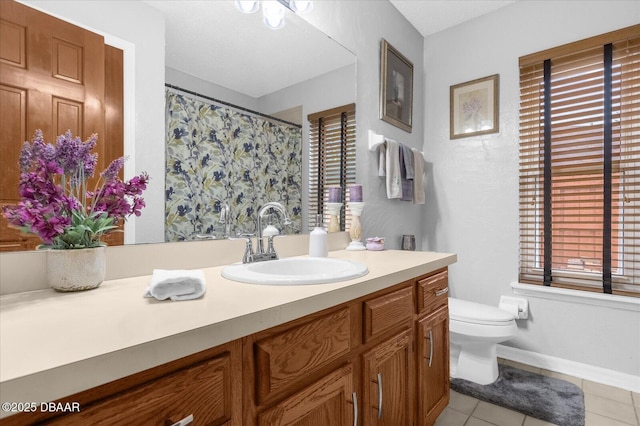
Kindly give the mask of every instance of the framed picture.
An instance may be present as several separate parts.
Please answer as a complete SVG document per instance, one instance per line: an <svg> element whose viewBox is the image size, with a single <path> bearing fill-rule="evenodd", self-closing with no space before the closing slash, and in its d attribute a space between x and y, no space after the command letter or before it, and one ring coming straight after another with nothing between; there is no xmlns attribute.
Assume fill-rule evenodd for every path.
<svg viewBox="0 0 640 426"><path fill-rule="evenodd" d="M450 87L450 138L454 139L499 132L499 74L455 85Z"/></svg>
<svg viewBox="0 0 640 426"><path fill-rule="evenodd" d="M381 64L380 79L381 83L380 92L380 119L390 123L408 132L412 132L413 72L413 64L397 50L382 38L381 47Z"/></svg>

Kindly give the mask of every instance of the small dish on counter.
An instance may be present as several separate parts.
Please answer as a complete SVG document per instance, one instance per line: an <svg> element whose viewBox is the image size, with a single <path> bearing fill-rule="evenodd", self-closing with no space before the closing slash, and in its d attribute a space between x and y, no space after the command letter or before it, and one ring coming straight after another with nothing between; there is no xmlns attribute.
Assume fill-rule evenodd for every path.
<svg viewBox="0 0 640 426"><path fill-rule="evenodd" d="M366 249L372 251L379 251L384 250L384 238L380 237L370 237L372 238L367 238L366 243Z"/></svg>

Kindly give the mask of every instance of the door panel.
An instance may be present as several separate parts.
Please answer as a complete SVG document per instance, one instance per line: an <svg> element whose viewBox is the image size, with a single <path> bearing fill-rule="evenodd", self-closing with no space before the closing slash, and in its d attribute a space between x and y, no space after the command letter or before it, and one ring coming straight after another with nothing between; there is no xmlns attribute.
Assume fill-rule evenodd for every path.
<svg viewBox="0 0 640 426"><path fill-rule="evenodd" d="M105 150L104 155L109 162L124 155L124 102L123 51L119 49L109 46L105 46L105 126L103 134L100 139L104 145ZM123 232L113 232L104 237L103 241L111 246L124 244L124 224L120 223L118 228ZM122 180L124 174L122 169L118 175Z"/></svg>
<svg viewBox="0 0 640 426"><path fill-rule="evenodd" d="M103 37L13 1L2 0L0 4L0 117L2 128L0 135L0 166L3 172L0 184L0 205L19 202L18 190L19 176L18 158L23 142L32 138L36 129L41 129L46 141L51 141L68 130L85 140L94 133L99 134L98 144L94 152L98 153L97 172L101 171L115 158L114 153L122 155L122 134L112 142L105 136L105 90L122 90L122 86L108 86L105 81L106 67L122 81L122 61L117 69L107 63ZM8 227L5 219L0 217L0 251L32 249L40 243L39 239L22 235ZM122 93L111 96L111 102L122 102ZM113 131L122 131L122 125L112 125ZM113 244L123 240L121 236L108 243ZM106 148L111 143L120 147ZM118 119L122 122L122 114Z"/></svg>
<svg viewBox="0 0 640 426"><path fill-rule="evenodd" d="M364 362L363 369L364 386L363 390L364 416L364 425L411 425L413 421L413 414L414 382L413 357L411 352L412 340L412 331L408 330L378 345L363 355Z"/></svg>
<svg viewBox="0 0 640 426"><path fill-rule="evenodd" d="M267 410L258 416L258 425L263 426L271 425L292 426L342 426L354 424L354 399L353 368L350 364L344 366L311 385L303 389Z"/></svg>

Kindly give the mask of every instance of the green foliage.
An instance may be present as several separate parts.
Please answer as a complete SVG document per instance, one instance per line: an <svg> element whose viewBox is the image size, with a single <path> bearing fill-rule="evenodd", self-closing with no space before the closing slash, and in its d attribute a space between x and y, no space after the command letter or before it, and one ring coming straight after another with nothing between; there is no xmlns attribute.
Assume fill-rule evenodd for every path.
<svg viewBox="0 0 640 426"><path fill-rule="evenodd" d="M49 247L56 249L75 249L99 247L105 245L101 240L102 236L118 227L114 224L114 218L108 217L105 212L95 212L89 215L85 215L78 211L74 211L71 225L66 232L58 236Z"/></svg>

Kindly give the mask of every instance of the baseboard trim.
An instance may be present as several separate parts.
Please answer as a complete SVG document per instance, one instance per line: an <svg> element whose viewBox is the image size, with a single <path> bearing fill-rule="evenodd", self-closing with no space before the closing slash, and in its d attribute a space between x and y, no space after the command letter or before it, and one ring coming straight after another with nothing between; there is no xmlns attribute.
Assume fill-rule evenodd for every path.
<svg viewBox="0 0 640 426"><path fill-rule="evenodd" d="M636 376L612 370L542 354L499 344L497 346L497 353L498 357L544 369L620 388L635 392L640 392L640 376Z"/></svg>

